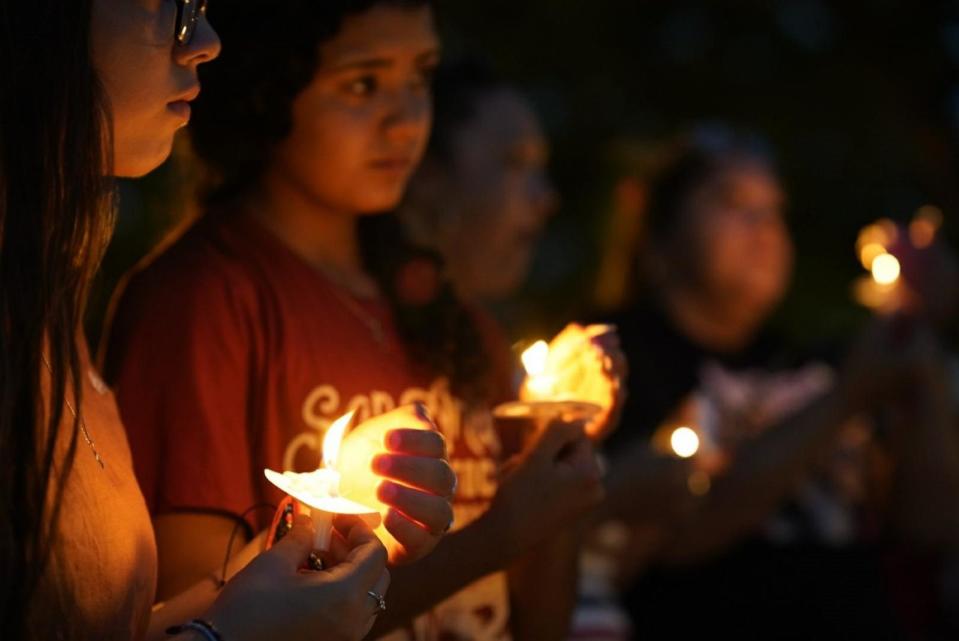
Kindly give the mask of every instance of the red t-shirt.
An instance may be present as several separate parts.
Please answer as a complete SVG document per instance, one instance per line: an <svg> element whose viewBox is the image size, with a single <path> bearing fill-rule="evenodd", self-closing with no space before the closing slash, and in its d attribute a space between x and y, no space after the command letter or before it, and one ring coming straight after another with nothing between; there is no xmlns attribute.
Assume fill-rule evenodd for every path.
<svg viewBox="0 0 959 641"><path fill-rule="evenodd" d="M425 402L448 444L450 461L460 480L454 502L455 528L463 527L485 511L494 493L499 444L488 408L466 412L445 381L417 369L406 356L393 326L388 307L378 300L360 300L339 289L246 214L208 215L142 270L135 271L118 297L114 312L104 370L114 389L130 439L136 472L152 514L198 509L239 516L258 503L278 503L282 494L264 478L263 468L309 471L318 467L323 433L333 420L353 409L360 420L415 401ZM415 639L504 639L508 611L505 578L496 574L472 586L417 621ZM493 322L477 313L491 356L507 353ZM245 516L254 531L266 527L273 514L267 508ZM508 391L508 360L493 358L500 390Z"/></svg>

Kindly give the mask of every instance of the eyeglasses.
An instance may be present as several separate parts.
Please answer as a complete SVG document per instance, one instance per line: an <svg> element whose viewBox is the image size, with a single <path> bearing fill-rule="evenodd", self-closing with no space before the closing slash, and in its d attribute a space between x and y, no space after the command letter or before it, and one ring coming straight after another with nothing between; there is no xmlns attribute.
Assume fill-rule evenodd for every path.
<svg viewBox="0 0 959 641"><path fill-rule="evenodd" d="M201 18L205 16L207 11L208 0L176 0L177 13L176 18L176 31L175 35L177 44L184 46L188 45L191 41L195 32L197 24Z"/></svg>

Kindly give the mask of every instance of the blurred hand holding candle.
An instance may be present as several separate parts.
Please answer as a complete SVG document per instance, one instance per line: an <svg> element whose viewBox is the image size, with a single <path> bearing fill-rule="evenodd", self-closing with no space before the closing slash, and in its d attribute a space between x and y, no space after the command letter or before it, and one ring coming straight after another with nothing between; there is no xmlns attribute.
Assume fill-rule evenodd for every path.
<svg viewBox="0 0 959 641"><path fill-rule="evenodd" d="M388 453L387 440L389 433L400 429L433 430L432 422L421 416L421 410L405 407L370 419L347 431L355 413L350 412L334 421L327 430L323 440L322 466L314 471L303 473L287 471L280 473L267 469L264 474L276 486L304 506L308 507L316 530L315 549L321 552L329 549L333 516L337 514L359 515L367 519L372 518L378 536L393 556L401 545L382 524L391 506L380 500L378 490L384 479L373 471L373 459Z"/></svg>
<svg viewBox="0 0 959 641"><path fill-rule="evenodd" d="M899 225L888 219L883 219L864 228L860 233L856 244L857 256L869 275L859 278L854 284L853 293L857 302L879 313L890 313L901 311L924 314L936 322L943 322L954 314L959 290L959 268L954 256L937 238L942 222L942 212L937 208L928 205L919 209L908 226Z"/></svg>
<svg viewBox="0 0 959 641"><path fill-rule="evenodd" d="M702 424L708 420L704 399L697 393L686 398L667 421L657 429L653 437L653 449L661 455L683 462L684 469L688 470L685 481L686 489L694 496L699 497L708 493L711 487L711 476L722 468L715 446L703 432Z"/></svg>
<svg viewBox="0 0 959 641"><path fill-rule="evenodd" d="M889 219L883 219L865 227L859 234L856 245L857 255L863 267L870 273L858 279L854 285L854 296L859 303L876 311L893 311L901 305L902 291L899 285L901 273L901 264L897 257L888 252L896 243L900 234L900 228Z"/></svg>
<svg viewBox="0 0 959 641"><path fill-rule="evenodd" d="M557 418L586 421L586 432L594 439L602 438L614 424L613 416L621 401L622 378L625 374L625 362L619 350L615 327L608 325L587 325L570 324L549 343L539 340L523 352L521 359L526 375L520 388L518 401L503 404L494 409L495 417L511 419L532 419L540 429L546 421Z"/></svg>

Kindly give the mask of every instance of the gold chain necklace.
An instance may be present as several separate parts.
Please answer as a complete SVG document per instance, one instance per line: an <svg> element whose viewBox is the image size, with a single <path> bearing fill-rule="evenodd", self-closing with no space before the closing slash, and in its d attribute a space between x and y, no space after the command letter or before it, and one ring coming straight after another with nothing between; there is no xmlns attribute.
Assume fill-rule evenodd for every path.
<svg viewBox="0 0 959 641"><path fill-rule="evenodd" d="M362 307L360 303L354 299L348 291L342 291L347 289L344 279L340 278L332 268L325 266L319 266L319 269L324 276L328 287L353 316L366 326L376 343L386 352L390 352L386 330L380 319L375 317Z"/></svg>
<svg viewBox="0 0 959 641"><path fill-rule="evenodd" d="M94 441L89 433L84 420L80 415L68 398L64 397L64 401L74 418L78 423L83 437L85 441L90 448L95 458L101 469L105 469L105 464L97 449ZM53 375L53 370L44 353L41 357L44 364L52 377Z"/></svg>
<svg viewBox="0 0 959 641"><path fill-rule="evenodd" d="M332 288L335 294L349 311L366 326L372 335L375 341L381 348L386 349L387 345L386 332L381 321L365 310L359 303L354 300L345 292L340 292L335 284Z"/></svg>

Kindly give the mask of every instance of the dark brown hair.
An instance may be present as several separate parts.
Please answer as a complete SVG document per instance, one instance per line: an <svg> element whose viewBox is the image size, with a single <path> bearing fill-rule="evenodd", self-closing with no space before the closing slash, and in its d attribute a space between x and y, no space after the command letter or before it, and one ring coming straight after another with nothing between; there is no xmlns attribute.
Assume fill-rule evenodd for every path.
<svg viewBox="0 0 959 641"><path fill-rule="evenodd" d="M93 64L90 39L92 0L32 0L0 4L0 57L5 63L0 79L0 351L0 628L6 638L27 638L34 596L53 549L63 487L71 471L78 438L78 420L63 413L68 393L81 408L79 329L89 284L96 269L112 225L106 179L109 167L108 119ZM65 458L61 458L57 445L65 435L70 439ZM49 363L50 392L43 392L47 376L44 353ZM66 420L71 433L61 436L59 427Z"/></svg>

